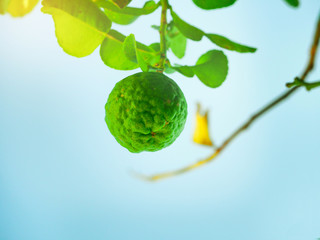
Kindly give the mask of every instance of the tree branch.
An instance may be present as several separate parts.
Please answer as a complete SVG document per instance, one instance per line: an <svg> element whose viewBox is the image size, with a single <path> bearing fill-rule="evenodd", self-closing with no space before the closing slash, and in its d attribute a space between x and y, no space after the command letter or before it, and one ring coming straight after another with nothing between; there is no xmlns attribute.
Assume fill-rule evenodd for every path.
<svg viewBox="0 0 320 240"><path fill-rule="evenodd" d="M315 88L320 87L320 81L314 82L307 82L300 80L302 79L296 78L295 78L293 82L289 83L288 83L285 85L289 88L291 88L295 86L302 86L306 88L306 90L310 91L311 90Z"/></svg>
<svg viewBox="0 0 320 240"><path fill-rule="evenodd" d="M300 80L304 81L307 76L313 69L315 62L315 58L317 51L319 42L320 34L320 15L319 15L315 34L314 35L313 42L310 51L310 55L308 64L305 70L300 79Z"/></svg>
<svg viewBox="0 0 320 240"><path fill-rule="evenodd" d="M176 176L189 171L197 168L203 165L212 161L233 141L239 134L243 132L247 129L259 118L267 112L272 109L284 100L286 99L299 89L302 85L298 85L300 86L295 86L282 94L261 109L250 118L242 125L235 131L214 151L212 155L205 159L199 161L193 164L183 168L173 171L150 176L145 176L139 175L142 179L150 181L154 181L174 176ZM320 17L317 23L316 29L311 47L310 54L307 66L303 72L302 76L299 78L302 82L306 79L308 75L313 69L315 62L316 53L317 53L320 36Z"/></svg>

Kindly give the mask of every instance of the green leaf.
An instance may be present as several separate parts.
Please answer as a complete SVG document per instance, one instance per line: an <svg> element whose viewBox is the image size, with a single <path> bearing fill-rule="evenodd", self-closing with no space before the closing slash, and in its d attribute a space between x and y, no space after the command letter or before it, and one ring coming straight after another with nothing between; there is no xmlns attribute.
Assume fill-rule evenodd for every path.
<svg viewBox="0 0 320 240"><path fill-rule="evenodd" d="M182 58L183 58L185 54L187 41L186 37L181 34L180 34L176 36L176 37L171 40L170 47L175 56L176 56L181 59Z"/></svg>
<svg viewBox="0 0 320 240"><path fill-rule="evenodd" d="M172 69L178 72L187 77L192 77L195 75L207 86L213 88L219 87L223 83L226 78L228 71L228 62L227 58L222 51L216 50L211 50L201 56L198 60L195 66L185 66L177 65L171 66L171 64L166 65L166 72L171 73Z"/></svg>
<svg viewBox="0 0 320 240"><path fill-rule="evenodd" d="M106 37L101 46L100 50L100 54L101 58L106 65L112 68L119 70L132 70L138 68L139 66L138 64L133 62L128 59L124 52L123 45L123 43L126 37L120 33L114 30L110 30L107 37Z"/></svg>
<svg viewBox="0 0 320 240"><path fill-rule="evenodd" d="M215 50L211 50L201 56L198 60L195 66L191 67L196 75L203 83L209 87L214 88L218 87L223 83L226 78L228 71L228 62L227 58L222 51Z"/></svg>
<svg viewBox="0 0 320 240"><path fill-rule="evenodd" d="M193 71L193 67L191 66L186 66L186 65L184 66L176 65L172 67L173 69L177 71L183 75L187 77L191 77L190 78L194 76L195 72Z"/></svg>
<svg viewBox="0 0 320 240"><path fill-rule="evenodd" d="M151 25L151 28L156 29L154 30L160 31L160 26L156 25Z"/></svg>
<svg viewBox="0 0 320 240"><path fill-rule="evenodd" d="M166 64L164 66L164 72L168 74L172 74L172 73L176 72L176 70Z"/></svg>
<svg viewBox="0 0 320 240"><path fill-rule="evenodd" d="M156 52L160 52L160 44L158 41L157 43L153 43L148 46Z"/></svg>
<svg viewBox="0 0 320 240"><path fill-rule="evenodd" d="M203 9L207 10L221 8L230 6L236 2L236 0L193 0L194 4Z"/></svg>
<svg viewBox="0 0 320 240"><path fill-rule="evenodd" d="M42 11L45 13L51 14L55 23L56 35L58 42L65 52L76 57L83 57L90 54L99 46L106 36L111 26L111 22L99 8L94 3L89 0L45 0L42 2L43 6Z"/></svg>
<svg viewBox="0 0 320 240"><path fill-rule="evenodd" d="M3 3L0 3L0 5L4 5L4 7L9 14L14 17L21 17L32 11L32 9L36 6L39 1L40 0L9 0L11 1L5 0L0 0Z"/></svg>
<svg viewBox="0 0 320 240"><path fill-rule="evenodd" d="M187 41L186 37L182 34L181 33L172 22L168 25L167 31L167 35L166 33L167 38L167 42L168 48L172 48L171 49L175 56L176 56L179 58L183 58L185 54Z"/></svg>
<svg viewBox="0 0 320 240"><path fill-rule="evenodd" d="M134 35L132 34L131 34L125 39L123 48L126 56L130 60L138 63L140 67L143 72L148 72L149 68L148 64L143 58L140 53L137 49L137 47Z"/></svg>
<svg viewBox="0 0 320 240"><path fill-rule="evenodd" d="M239 44L234 42L230 40L225 37L215 34L205 34L206 37L212 42L220 47L233 51L236 51L241 53L245 53L250 52L252 53L256 51L256 48L251 47Z"/></svg>
<svg viewBox="0 0 320 240"><path fill-rule="evenodd" d="M174 22L176 26L184 36L192 40L196 41L200 41L202 38L204 34L205 33L201 30L189 24L184 21L171 9L171 14Z"/></svg>
<svg viewBox="0 0 320 240"><path fill-rule="evenodd" d="M188 66L184 65L174 64L173 67L168 59L167 60L165 64L165 72L168 73L172 73L177 71L178 72L187 77L191 77L190 78L194 76L193 67L194 66Z"/></svg>
<svg viewBox="0 0 320 240"><path fill-rule="evenodd" d="M298 7L299 5L299 0L285 0L285 2L287 2L290 6L294 7Z"/></svg>
<svg viewBox="0 0 320 240"><path fill-rule="evenodd" d="M118 32L114 30L110 30L106 38L103 42L100 49L100 54L101 58L106 65L112 68L119 70L130 70L138 68L140 66L145 71L147 70L145 66L150 66L154 67L158 63L160 59L160 54L156 52L151 48L139 42L136 42L132 34L127 37Z"/></svg>
<svg viewBox="0 0 320 240"><path fill-rule="evenodd" d="M149 71L149 67L155 67L155 65L159 62L160 58L160 54L154 52L152 48L146 46L140 43L136 42L135 38L133 34L131 34L125 39L124 43L124 47L123 45L124 52L128 59L134 62L138 63L142 71L147 72Z"/></svg>
<svg viewBox="0 0 320 240"><path fill-rule="evenodd" d="M148 64L148 66L149 66L153 68L157 68L160 60L161 56L160 52L155 50L152 48L140 43L141 42L136 42L137 52L142 59L140 60L144 59L142 60ZM138 61L139 63L139 58Z"/></svg>
<svg viewBox="0 0 320 240"><path fill-rule="evenodd" d="M225 37L215 34L205 33L201 30L187 23L180 18L179 18L175 12L171 10L173 21L175 25L184 36L190 39L196 41L200 41L204 35L205 36L210 40L210 41L219 46L226 49L239 52L242 53L251 52L255 52L256 48L251 47L236 43L230 40ZM181 51L184 47L184 40L180 39L181 43L181 45L179 45L179 41L178 40L175 47L182 47ZM174 50L178 50L178 52L177 57L181 56L182 52L177 49Z"/></svg>
<svg viewBox="0 0 320 240"><path fill-rule="evenodd" d="M103 5L105 13L110 20L115 23L123 25L127 25L135 21L138 17L138 16L126 14L120 13L126 8L122 9L121 9L116 6L111 2L105 2L105 4Z"/></svg>
<svg viewBox="0 0 320 240"><path fill-rule="evenodd" d="M130 35L126 37L123 43L123 49L126 56L129 60L133 62L138 63L136 49L136 43L135 38L133 34L130 34Z"/></svg>
<svg viewBox="0 0 320 240"><path fill-rule="evenodd" d="M10 0L0 0L0 14L5 14L7 10L9 3Z"/></svg>
<svg viewBox="0 0 320 240"><path fill-rule="evenodd" d="M136 8L130 7L120 8L112 2L104 0L100 0L95 3L100 7L104 8L105 12L105 13L111 21L117 23L117 24L126 25L131 23L135 21L139 16L143 15L147 15L155 11L155 10L160 6L153 1L147 1L143 7L144 8Z"/></svg>
<svg viewBox="0 0 320 240"><path fill-rule="evenodd" d="M112 0L112 2L114 2L119 8L123 8L127 6L131 1L132 0Z"/></svg>

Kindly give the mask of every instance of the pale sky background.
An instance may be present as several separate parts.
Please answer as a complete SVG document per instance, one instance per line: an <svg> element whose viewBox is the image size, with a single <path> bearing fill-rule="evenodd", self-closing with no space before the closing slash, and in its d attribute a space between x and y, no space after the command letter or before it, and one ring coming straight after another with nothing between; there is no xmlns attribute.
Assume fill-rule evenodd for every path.
<svg viewBox="0 0 320 240"><path fill-rule="evenodd" d="M221 143L227 136L260 107L285 90L284 84L303 72L306 63L309 49L320 7L320 0L301 0L301 7L297 9L290 8L281 0L260 1L254 0L238 0L234 6L219 10L205 11L198 8L189 0L170 1L181 18L208 32L221 34L239 42L258 47L256 54L242 54L225 51L229 61L229 74L224 84L218 89L207 88L196 78L190 79L177 74L172 75L185 94L189 107L189 113L185 130L174 144L163 150L153 153L132 154L118 144L109 132L104 121L104 103L116 82L138 70L128 72L113 70L104 65L99 56L99 48L89 57L78 59L64 53L56 41L52 18L40 12L40 4L32 13L21 19L14 19L9 16L0 16L0 240L113 240L132 239L147 240L206 239L233 240L315 240L320 237L320 126L320 89L308 92L302 89L288 100L262 118L236 140L211 164L184 175L155 183L146 183L131 176L129 172L133 170L147 174L155 173L182 167L209 155L211 150L193 144L191 140L197 100L210 110L210 124L212 136L217 143ZM113 26L125 34L136 33L136 39L147 44L157 41L159 37L149 26L159 22L160 10L151 15L143 17L130 26ZM204 39L200 42L188 42L188 51L185 59L181 61L173 58L175 63L192 64L207 50L220 49ZM320 60L319 55L317 68L308 80L320 80ZM132 5L141 6L143 1L136 0Z"/></svg>

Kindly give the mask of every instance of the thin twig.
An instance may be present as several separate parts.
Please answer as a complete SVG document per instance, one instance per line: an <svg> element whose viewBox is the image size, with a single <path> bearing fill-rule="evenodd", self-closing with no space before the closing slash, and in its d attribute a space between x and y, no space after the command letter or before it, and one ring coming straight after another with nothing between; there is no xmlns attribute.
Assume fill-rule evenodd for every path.
<svg viewBox="0 0 320 240"><path fill-rule="evenodd" d="M253 122L254 122L264 114L287 98L294 93L297 89L302 86L295 86L282 94L268 104L256 113L250 118L241 126L235 131L223 142L221 146L216 149L212 155L205 159L199 161L193 164L175 171L167 172L155 175L149 176L140 176L143 180L154 181L174 176L184 173L197 168L203 165L212 161L232 142L239 134L243 132L251 126ZM319 17L315 33L311 47L310 54L307 66L304 71L300 79L300 80L304 81L308 75L313 69L315 62L315 58L318 48L319 41L320 37L320 19Z"/></svg>
<svg viewBox="0 0 320 240"><path fill-rule="evenodd" d="M312 46L310 50L310 55L308 64L305 70L300 79L300 80L304 81L309 73L312 71L315 63L315 59L318 47L320 35L320 16L319 14L317 25L315 34L313 40Z"/></svg>
<svg viewBox="0 0 320 240"><path fill-rule="evenodd" d="M302 86L306 88L306 90L310 91L311 90L315 88L320 87L320 81L314 82L309 82L303 81L298 78L295 78L293 82L289 83L288 83L285 85L289 88L291 88L295 86Z"/></svg>

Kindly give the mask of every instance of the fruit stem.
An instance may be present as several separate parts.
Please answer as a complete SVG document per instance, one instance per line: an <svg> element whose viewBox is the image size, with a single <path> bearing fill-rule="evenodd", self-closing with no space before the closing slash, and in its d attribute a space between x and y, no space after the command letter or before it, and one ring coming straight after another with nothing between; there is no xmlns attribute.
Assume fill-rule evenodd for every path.
<svg viewBox="0 0 320 240"><path fill-rule="evenodd" d="M166 37L167 19L167 14L168 4L168 0L161 0L161 4L162 8L161 14L160 31L159 29L160 37L160 53L161 55L159 63L159 67L158 72L163 73L164 69L164 65L166 58Z"/></svg>

